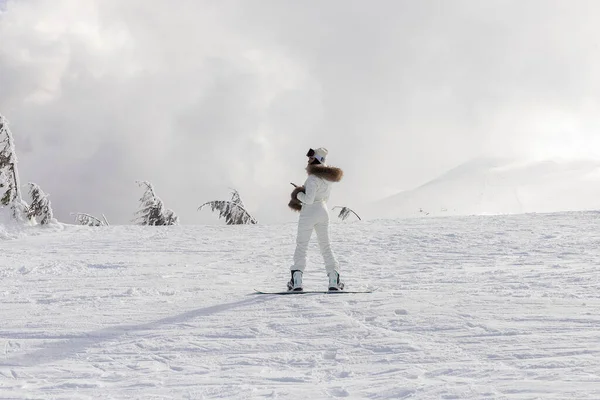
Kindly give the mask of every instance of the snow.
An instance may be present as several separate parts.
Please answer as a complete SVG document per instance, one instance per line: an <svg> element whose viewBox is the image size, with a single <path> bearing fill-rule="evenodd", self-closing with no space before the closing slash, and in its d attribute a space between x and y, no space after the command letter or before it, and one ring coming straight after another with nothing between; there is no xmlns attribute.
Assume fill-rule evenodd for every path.
<svg viewBox="0 0 600 400"><path fill-rule="evenodd" d="M398 193L364 208L367 218L388 218L428 216L513 214L539 212L581 211L598 209L600 205L600 160L576 160L558 159L537 161L508 159L481 158L472 160L453 169L433 180L415 189Z"/></svg>
<svg viewBox="0 0 600 400"><path fill-rule="evenodd" d="M237 226L179 226L157 227L121 226L88 227L67 225L23 227L0 225L0 365L0 398L105 399L139 398L144 399L269 399L343 398L356 399L600 399L600 212L572 212L566 213L380 220L333 224L331 237L343 268L342 276L349 289L379 288L370 294L279 296L253 294L253 288L269 290L284 289L294 245L296 224ZM307 289L325 289L327 281L314 240L304 281Z"/></svg>

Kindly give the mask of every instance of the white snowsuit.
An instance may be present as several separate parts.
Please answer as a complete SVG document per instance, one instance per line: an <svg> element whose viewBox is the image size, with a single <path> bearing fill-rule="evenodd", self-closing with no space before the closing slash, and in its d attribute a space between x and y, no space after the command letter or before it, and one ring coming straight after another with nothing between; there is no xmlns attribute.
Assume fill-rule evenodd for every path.
<svg viewBox="0 0 600 400"><path fill-rule="evenodd" d="M306 264L308 246L314 228L317 235L318 242L325 264L327 274L334 271L339 272L339 264L331 248L329 236L329 214L327 204L330 194L333 181L331 177L326 174L313 174L309 169L309 175L304 185L305 191L297 194L297 199L302 202L302 207L299 218L295 253L291 270L297 270L304 271ZM323 170L335 170L339 171L339 177L337 180L341 179L341 170L331 167L323 166L319 166L318 169Z"/></svg>

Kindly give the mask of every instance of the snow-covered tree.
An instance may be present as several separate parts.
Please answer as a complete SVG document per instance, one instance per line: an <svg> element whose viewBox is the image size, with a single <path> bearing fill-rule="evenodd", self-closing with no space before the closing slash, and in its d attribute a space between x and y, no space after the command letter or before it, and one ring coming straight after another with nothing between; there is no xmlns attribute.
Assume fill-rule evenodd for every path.
<svg viewBox="0 0 600 400"><path fill-rule="evenodd" d="M157 197L152 184L146 181L139 181L137 182L141 187L145 187L145 191L140 201L140 210L136 211L137 218L134 220L140 225L175 225L179 223L179 220L176 214L170 209L165 209L162 200L158 197Z"/></svg>
<svg viewBox="0 0 600 400"><path fill-rule="evenodd" d="M0 114L0 189L5 191L0 198L0 205L10 207L13 218L22 221L26 219L28 207L26 202L22 198L20 187L17 165L17 159L13 137L8 125L7 119Z"/></svg>
<svg viewBox="0 0 600 400"><path fill-rule="evenodd" d="M109 222L103 214L102 216L104 220L100 220L100 219L92 215L84 213L71 213L75 216L75 220L79 225L94 226L108 226Z"/></svg>
<svg viewBox="0 0 600 400"><path fill-rule="evenodd" d="M53 216L53 212L51 206L48 196L36 183L29 183L30 189L29 193L32 199L32 202L27 211L27 217L30 219L36 219L42 226L56 221Z"/></svg>
<svg viewBox="0 0 600 400"><path fill-rule="evenodd" d="M166 209L164 212L163 217L164 221L164 225L177 225L179 222L178 216L174 213L174 211L170 209Z"/></svg>
<svg viewBox="0 0 600 400"><path fill-rule="evenodd" d="M359 220L361 220L360 216L355 212L351 209L347 207L335 206L337 207L333 207L333 209L339 208L341 209L339 214L338 217L343 221L347 219L349 217L350 213L354 214Z"/></svg>
<svg viewBox="0 0 600 400"><path fill-rule="evenodd" d="M211 201L203 204L197 209L200 210L206 206L210 206L212 211L219 211L219 218L225 218L225 220L227 225L247 224L257 224L258 222L246 209L237 190L232 189L232 200L221 200Z"/></svg>

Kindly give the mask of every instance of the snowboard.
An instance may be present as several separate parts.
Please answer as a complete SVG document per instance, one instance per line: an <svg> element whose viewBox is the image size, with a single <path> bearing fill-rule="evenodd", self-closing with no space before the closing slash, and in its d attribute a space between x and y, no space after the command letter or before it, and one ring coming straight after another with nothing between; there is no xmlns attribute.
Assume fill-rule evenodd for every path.
<svg viewBox="0 0 600 400"><path fill-rule="evenodd" d="M369 293L373 293L374 290L354 291L339 290L335 290L329 291L330 290L316 291L261 291L255 289L256 294L284 295L307 294L350 294Z"/></svg>

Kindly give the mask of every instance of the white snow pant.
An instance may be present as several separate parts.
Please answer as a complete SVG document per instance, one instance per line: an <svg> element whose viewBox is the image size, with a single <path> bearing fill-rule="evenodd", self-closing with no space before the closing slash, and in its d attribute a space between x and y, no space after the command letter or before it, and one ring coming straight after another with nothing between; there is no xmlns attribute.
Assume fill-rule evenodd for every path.
<svg viewBox="0 0 600 400"><path fill-rule="evenodd" d="M299 218L296 245L296 249L294 255L294 263L290 269L304 271L306 264L308 246L314 228L317 235L318 242L325 264L326 272L329 273L333 271L339 272L339 264L331 248L329 237L329 214L326 203L322 202L317 202L309 205L303 204Z"/></svg>

